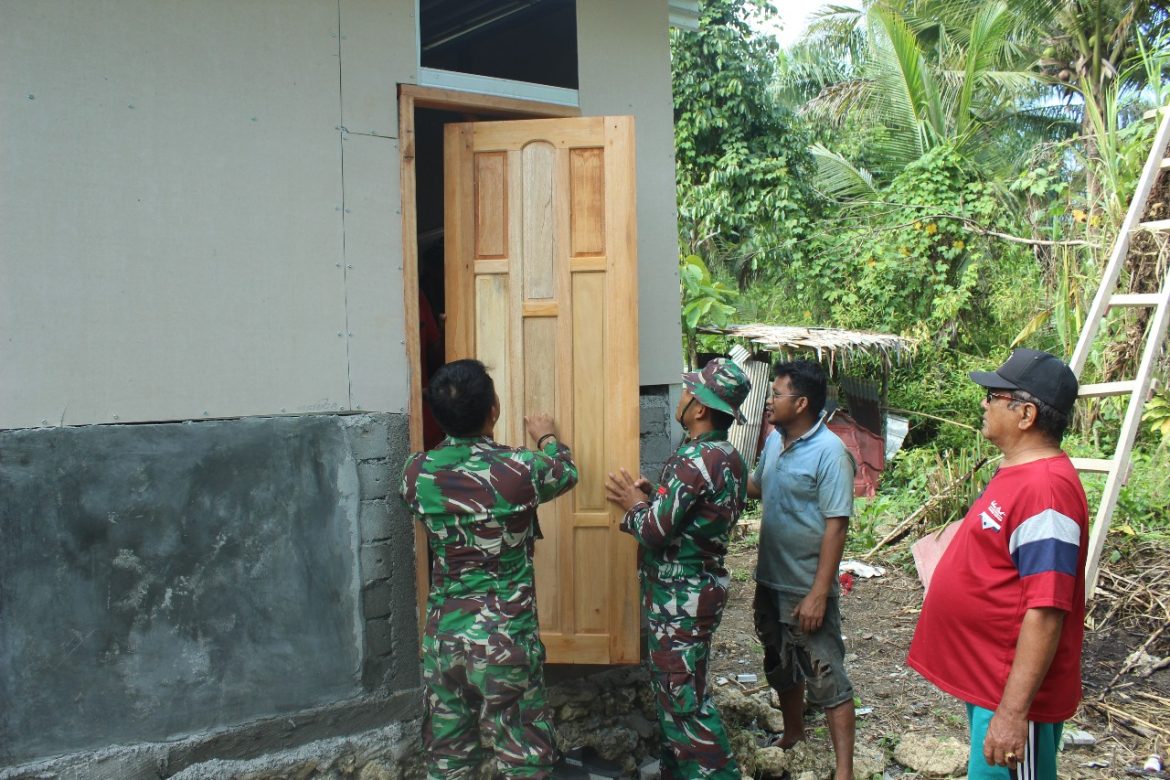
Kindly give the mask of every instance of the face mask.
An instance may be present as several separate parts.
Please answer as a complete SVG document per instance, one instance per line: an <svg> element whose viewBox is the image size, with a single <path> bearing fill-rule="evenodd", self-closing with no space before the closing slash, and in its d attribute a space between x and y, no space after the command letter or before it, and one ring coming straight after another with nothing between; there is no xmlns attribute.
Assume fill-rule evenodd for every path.
<svg viewBox="0 0 1170 780"><path fill-rule="evenodd" d="M692 395L692 397L675 418L676 422L684 429L684 431L688 430L687 426L684 422L685 414L696 399Z"/></svg>

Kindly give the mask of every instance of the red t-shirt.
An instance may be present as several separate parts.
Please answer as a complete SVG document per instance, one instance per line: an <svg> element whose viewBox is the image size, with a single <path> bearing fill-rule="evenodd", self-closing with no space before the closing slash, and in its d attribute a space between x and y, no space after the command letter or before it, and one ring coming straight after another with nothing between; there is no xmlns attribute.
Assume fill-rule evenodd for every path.
<svg viewBox="0 0 1170 780"><path fill-rule="evenodd" d="M1083 632L1088 513L1086 499L1078 476L1068 456L1063 455L999 469L979 498L974 502L935 570L909 653L908 664L941 689L966 702L992 710L998 706L1014 659L1019 630L1025 612L1030 608L1053 607L1066 612L1057 652L1028 714L1030 721L1061 722L1073 716L1081 696L1080 664Z"/></svg>

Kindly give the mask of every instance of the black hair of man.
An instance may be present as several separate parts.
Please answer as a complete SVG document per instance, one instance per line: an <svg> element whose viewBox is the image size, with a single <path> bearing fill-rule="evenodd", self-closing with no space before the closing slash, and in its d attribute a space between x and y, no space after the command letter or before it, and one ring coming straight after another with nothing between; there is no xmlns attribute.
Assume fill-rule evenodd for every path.
<svg viewBox="0 0 1170 780"><path fill-rule="evenodd" d="M463 359L448 363L439 368L431 378L425 391L426 398L440 427L447 435L455 437L472 437L480 434L489 418L495 399L494 383L482 362L472 359Z"/></svg>
<svg viewBox="0 0 1170 780"><path fill-rule="evenodd" d="M1037 398L1028 392L1020 390L1015 390L1011 392L1013 406L1023 403L1029 403L1034 405L1037 411L1034 427L1054 444L1059 446L1069 423L1070 415L1064 413Z"/></svg>
<svg viewBox="0 0 1170 780"><path fill-rule="evenodd" d="M824 407L827 394L827 377L821 365L815 361L801 360L779 363L774 366L774 378L787 377L794 392L806 398L808 402L808 409L811 413L814 420L819 416Z"/></svg>
<svg viewBox="0 0 1170 780"><path fill-rule="evenodd" d="M729 413L707 407L709 411L712 424L714 429L722 431L729 431L734 421L733 416Z"/></svg>

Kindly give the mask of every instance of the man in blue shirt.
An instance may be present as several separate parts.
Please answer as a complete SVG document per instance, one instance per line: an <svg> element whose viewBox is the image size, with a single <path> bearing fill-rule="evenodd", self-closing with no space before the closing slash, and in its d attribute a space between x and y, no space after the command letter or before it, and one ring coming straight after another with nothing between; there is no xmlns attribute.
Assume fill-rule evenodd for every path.
<svg viewBox="0 0 1170 780"><path fill-rule="evenodd" d="M825 426L826 376L820 365L809 360L777 364L769 404L770 420L776 428L767 438L758 465L748 481L748 497L762 498L763 512L756 574L755 619L757 632L765 648L765 675L780 697L785 730L777 745L787 749L804 738L803 710L806 692L810 703L825 708L835 756L837 780L852 779L855 731L854 692L844 667L845 648L841 636L838 573L853 503L854 460L839 438Z"/></svg>

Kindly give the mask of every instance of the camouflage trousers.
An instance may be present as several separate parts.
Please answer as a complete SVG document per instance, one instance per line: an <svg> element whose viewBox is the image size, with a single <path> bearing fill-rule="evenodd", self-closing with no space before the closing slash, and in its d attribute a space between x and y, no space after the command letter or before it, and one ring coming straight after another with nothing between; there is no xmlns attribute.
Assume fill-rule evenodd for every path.
<svg viewBox="0 0 1170 780"><path fill-rule="evenodd" d="M557 757L551 714L547 705L543 685L543 652L530 652L527 665L498 665L470 656L457 643L437 642L427 636L424 640L423 673L426 694L422 737L428 768L428 780L472 778L485 756L480 740L481 731L492 743L500 772L507 778L548 778Z"/></svg>
<svg viewBox="0 0 1170 780"><path fill-rule="evenodd" d="M663 600L650 595L646 602L650 632L649 647L652 678L663 742L660 758L662 780L695 780L702 777L720 780L740 780L741 774L732 752L728 736L718 711L708 692L707 681L711 641L722 615L721 606L713 616L694 617L668 613L654 607L654 601L661 607Z"/></svg>

